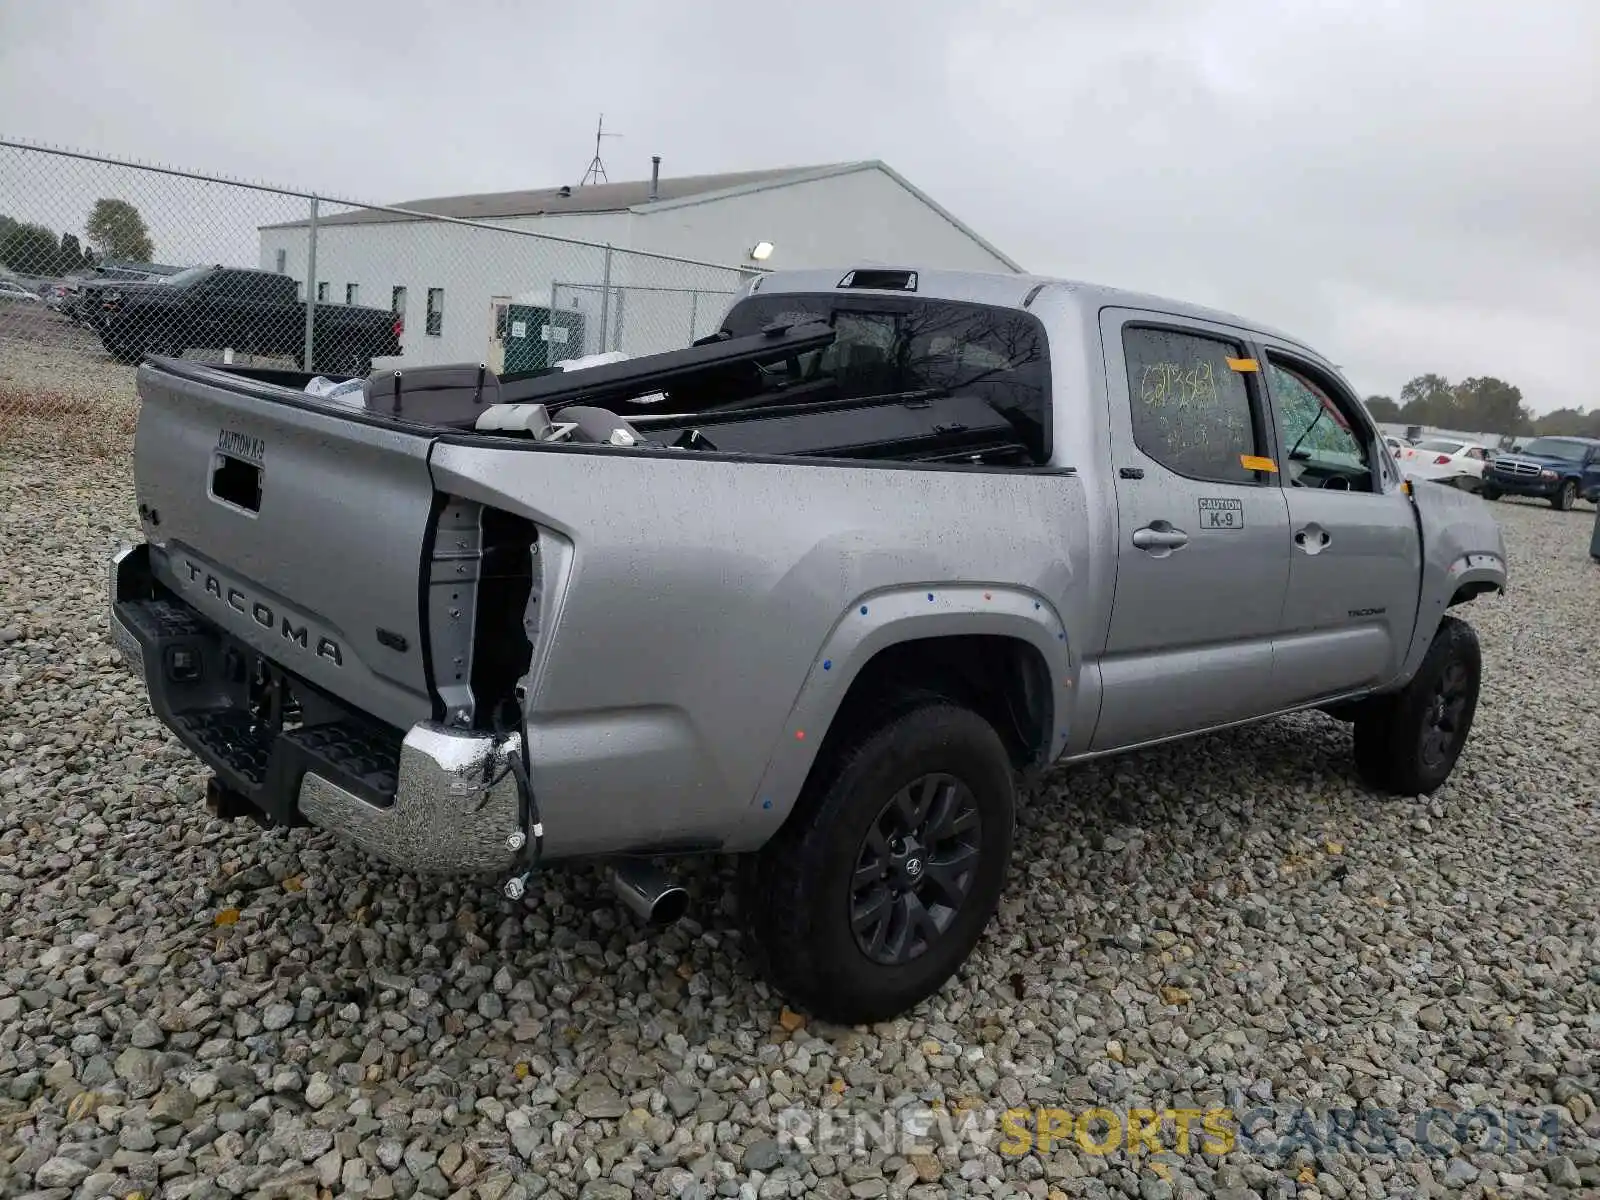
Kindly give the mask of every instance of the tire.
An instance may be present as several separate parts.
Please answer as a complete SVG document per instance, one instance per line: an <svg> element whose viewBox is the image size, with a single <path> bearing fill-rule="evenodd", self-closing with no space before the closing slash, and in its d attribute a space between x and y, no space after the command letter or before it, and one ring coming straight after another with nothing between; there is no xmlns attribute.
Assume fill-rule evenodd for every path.
<svg viewBox="0 0 1600 1200"><path fill-rule="evenodd" d="M1568 479L1563 481L1558 491L1551 501L1552 507L1558 511L1567 511L1571 509L1577 497L1577 484L1575 480Z"/></svg>
<svg viewBox="0 0 1600 1200"><path fill-rule="evenodd" d="M828 1022L859 1024L891 1019L938 991L970 955L998 905L1010 861L1014 830L1015 778L1005 744L991 725L970 710L938 699L891 713L817 762L794 811L772 840L740 863L739 892L748 945L758 970L789 1002ZM918 814L927 844L924 858L917 844L889 840L898 822L915 827ZM919 913L944 924L940 930L910 919ZM933 870L962 862L964 870Z"/></svg>
<svg viewBox="0 0 1600 1200"><path fill-rule="evenodd" d="M1445 615L1415 676L1400 692L1368 701L1369 707L1354 721L1354 751L1356 766L1365 783L1381 792L1405 796L1430 795L1448 779L1468 738L1475 714L1481 680L1481 654L1474 628L1455 617Z"/></svg>
<svg viewBox="0 0 1600 1200"><path fill-rule="evenodd" d="M1502 497L1502 492L1497 488L1491 485L1486 484L1480 490L1480 494L1482 498L1488 501L1497 501Z"/></svg>

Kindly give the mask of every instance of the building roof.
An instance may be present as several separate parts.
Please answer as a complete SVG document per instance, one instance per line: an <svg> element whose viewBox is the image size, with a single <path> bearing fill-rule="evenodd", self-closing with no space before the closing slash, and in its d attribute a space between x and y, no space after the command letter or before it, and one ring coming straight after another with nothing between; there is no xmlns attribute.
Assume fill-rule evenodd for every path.
<svg viewBox="0 0 1600 1200"><path fill-rule="evenodd" d="M659 178L656 200L652 201L649 179L408 200L389 207L462 220L490 220L529 216L622 212L656 203L699 199L825 176L865 164L831 164L827 165ZM319 226L391 222L418 219L385 209L359 209L318 219ZM303 220L272 225L262 228L296 228L310 224Z"/></svg>
<svg viewBox="0 0 1600 1200"><path fill-rule="evenodd" d="M412 200L382 208L362 208L318 218L318 226L396 223L434 216L466 221L493 221L517 217L626 212L648 213L703 203L872 169L883 173L1012 270L1020 273L1023 268L881 160L862 160L836 163L739 172L660 178L653 201L649 179L586 185ZM304 228L310 223L303 220L259 227L263 229Z"/></svg>

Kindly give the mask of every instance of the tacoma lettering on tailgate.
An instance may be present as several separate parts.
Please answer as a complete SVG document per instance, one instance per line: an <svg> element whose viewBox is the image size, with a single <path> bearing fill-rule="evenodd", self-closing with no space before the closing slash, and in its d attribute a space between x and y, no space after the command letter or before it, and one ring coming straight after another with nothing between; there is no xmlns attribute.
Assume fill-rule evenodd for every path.
<svg viewBox="0 0 1600 1200"><path fill-rule="evenodd" d="M237 613L247 616L264 629L278 631L283 639L305 649L310 649L308 627L303 624L296 625L289 616L276 613L268 604L251 598L234 585L223 583L218 577L186 558L184 564L191 582L199 582L206 593L220 600ZM337 642L325 636L318 636L315 655L342 667L342 652Z"/></svg>

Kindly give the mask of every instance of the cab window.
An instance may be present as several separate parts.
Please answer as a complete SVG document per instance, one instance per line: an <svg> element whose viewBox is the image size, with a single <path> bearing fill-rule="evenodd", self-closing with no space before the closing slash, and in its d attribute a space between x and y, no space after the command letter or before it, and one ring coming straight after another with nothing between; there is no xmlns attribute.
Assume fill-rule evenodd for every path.
<svg viewBox="0 0 1600 1200"><path fill-rule="evenodd" d="M1364 432L1336 386L1320 372L1268 356L1267 373L1283 461L1282 469L1287 485L1341 491L1370 492L1377 490L1373 454Z"/></svg>
<svg viewBox="0 0 1600 1200"><path fill-rule="evenodd" d="M825 349L798 355L784 364L759 368L761 390L782 395L791 403L814 403L907 393L971 397L982 401L1011 424L1032 463L1048 462L1051 446L1051 384L1045 330L1034 315L1010 308L933 298L780 294L750 296L736 303L723 320L723 330L738 337L755 333L770 323L824 322L833 326L837 339Z"/></svg>

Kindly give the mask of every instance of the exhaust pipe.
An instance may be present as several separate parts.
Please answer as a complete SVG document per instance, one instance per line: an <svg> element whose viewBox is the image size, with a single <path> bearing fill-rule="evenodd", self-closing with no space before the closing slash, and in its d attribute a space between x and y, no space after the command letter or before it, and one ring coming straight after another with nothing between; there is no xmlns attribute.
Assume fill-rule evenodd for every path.
<svg viewBox="0 0 1600 1200"><path fill-rule="evenodd" d="M645 861L628 861L614 865L610 874L611 885L618 896L634 913L647 922L662 924L674 922L684 915L688 906L688 892L658 868Z"/></svg>

